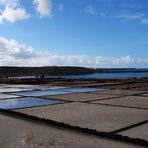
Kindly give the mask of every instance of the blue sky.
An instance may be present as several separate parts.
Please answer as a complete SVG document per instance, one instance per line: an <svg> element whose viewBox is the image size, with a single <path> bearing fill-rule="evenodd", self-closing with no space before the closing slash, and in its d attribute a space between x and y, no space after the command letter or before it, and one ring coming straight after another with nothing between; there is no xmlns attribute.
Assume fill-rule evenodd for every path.
<svg viewBox="0 0 148 148"><path fill-rule="evenodd" d="M0 0L0 65L5 66L35 66L68 65L78 66L99 67L134 67L147 68L148 62L148 8L147 10L148 0L28 0Z"/></svg>

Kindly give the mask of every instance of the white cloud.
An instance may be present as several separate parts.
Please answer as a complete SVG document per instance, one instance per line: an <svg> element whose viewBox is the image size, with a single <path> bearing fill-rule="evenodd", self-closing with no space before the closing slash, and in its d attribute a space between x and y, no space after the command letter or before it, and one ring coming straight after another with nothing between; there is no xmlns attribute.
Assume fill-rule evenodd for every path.
<svg viewBox="0 0 148 148"><path fill-rule="evenodd" d="M95 9L92 5L89 5L85 7L85 12L91 14L91 15L95 15L96 14L96 10Z"/></svg>
<svg viewBox="0 0 148 148"><path fill-rule="evenodd" d="M148 18L142 18L141 21L141 23L147 25L148 23Z"/></svg>
<svg viewBox="0 0 148 148"><path fill-rule="evenodd" d="M101 17L105 17L107 15L103 12L101 12L100 15Z"/></svg>
<svg viewBox="0 0 148 148"><path fill-rule="evenodd" d="M134 20L137 19L135 20L143 18L145 15L142 13L125 13L117 15L114 17L121 18L127 20Z"/></svg>
<svg viewBox="0 0 148 148"><path fill-rule="evenodd" d="M136 61L135 60L133 57L129 56L121 56L123 57L115 58L113 59L112 63L115 64L132 64Z"/></svg>
<svg viewBox="0 0 148 148"><path fill-rule="evenodd" d="M1 23L6 20L7 21L11 22L12 23L16 21L21 20L28 19L31 15L27 13L25 8L22 7L20 1L22 0L0 0L0 23ZM32 0L33 4L34 5L36 10L40 15L41 16L45 16L52 17L52 0ZM63 11L63 8L64 10L62 3L59 7L59 11Z"/></svg>
<svg viewBox="0 0 148 148"><path fill-rule="evenodd" d="M131 20L135 20L141 23L142 24L148 24L148 19L144 13L139 13L141 12L135 13L126 13L128 12L120 14L113 16L116 18L118 18L126 21Z"/></svg>
<svg viewBox="0 0 148 148"><path fill-rule="evenodd" d="M33 0L33 5L34 3L37 12L42 16L47 16L52 17L52 0Z"/></svg>
<svg viewBox="0 0 148 148"><path fill-rule="evenodd" d="M0 4L2 7L2 9L0 11L0 23L1 23L5 20L10 22L12 23L19 20L23 20L29 18L30 16L26 11L25 9L20 6L19 0L0 0Z"/></svg>
<svg viewBox="0 0 148 148"><path fill-rule="evenodd" d="M123 1L125 2L121 3L121 7L128 9L132 9L137 10L141 8L141 5L139 4L137 4L132 1L126 1L128 2Z"/></svg>
<svg viewBox="0 0 148 148"><path fill-rule="evenodd" d="M62 12L64 11L64 5L63 4L59 4L59 11Z"/></svg>
<svg viewBox="0 0 148 148"><path fill-rule="evenodd" d="M29 46L23 45L25 44L20 44L14 40L10 40L6 38L2 37L0 37L0 66L40 66L59 65L67 65L84 66L103 67L132 67L136 65L137 67L142 65L143 67L147 65L148 63L148 57L143 58L141 57L124 56L120 57L106 57L98 56L94 57L86 55L69 55L55 54L40 52L36 50Z"/></svg>
<svg viewBox="0 0 148 148"><path fill-rule="evenodd" d="M0 5L4 5L4 6L8 4L10 5L11 4L15 4L19 2L19 0L0 0Z"/></svg>
<svg viewBox="0 0 148 148"><path fill-rule="evenodd" d="M30 16L25 10L24 8L20 8L15 6L16 5L12 5L8 4L9 5L6 5L5 9L3 11L0 16L0 23L1 23L5 20L6 20L12 23L19 20L23 20L29 18Z"/></svg>

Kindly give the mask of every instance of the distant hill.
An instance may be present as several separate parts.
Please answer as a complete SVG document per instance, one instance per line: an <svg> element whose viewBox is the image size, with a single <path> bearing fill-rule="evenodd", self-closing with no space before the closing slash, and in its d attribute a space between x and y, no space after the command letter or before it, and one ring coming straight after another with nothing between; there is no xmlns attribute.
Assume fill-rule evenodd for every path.
<svg viewBox="0 0 148 148"><path fill-rule="evenodd" d="M71 66L51 66L47 67L0 67L0 77L16 77L31 76L35 76L39 77L47 75L55 76L68 75L74 75L85 74L102 73L116 73L133 72L148 72L148 69L144 69L128 68L94 68L77 67Z"/></svg>
<svg viewBox="0 0 148 148"><path fill-rule="evenodd" d="M9 77L26 76L33 76L50 75L56 76L63 75L71 75L86 74L90 74L95 73L95 69L91 68L80 67L64 66L51 66L49 67L0 67L0 77Z"/></svg>
<svg viewBox="0 0 148 148"><path fill-rule="evenodd" d="M148 72L148 69L146 68L142 68L144 69L140 68L136 69L138 68L97 68L96 71L96 73L126 73L129 72L127 73L132 72L134 73L135 72Z"/></svg>

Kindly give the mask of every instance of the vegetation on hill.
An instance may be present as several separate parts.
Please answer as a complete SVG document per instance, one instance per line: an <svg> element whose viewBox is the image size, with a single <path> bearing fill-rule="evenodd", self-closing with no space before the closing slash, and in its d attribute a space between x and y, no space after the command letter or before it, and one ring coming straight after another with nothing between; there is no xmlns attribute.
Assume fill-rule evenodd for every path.
<svg viewBox="0 0 148 148"><path fill-rule="evenodd" d="M63 66L60 67L56 66L53 66L49 67L0 67L0 77L10 77L27 76L34 76L51 75L55 76L66 75L71 75L86 74L90 74L95 73L95 69L82 67Z"/></svg>

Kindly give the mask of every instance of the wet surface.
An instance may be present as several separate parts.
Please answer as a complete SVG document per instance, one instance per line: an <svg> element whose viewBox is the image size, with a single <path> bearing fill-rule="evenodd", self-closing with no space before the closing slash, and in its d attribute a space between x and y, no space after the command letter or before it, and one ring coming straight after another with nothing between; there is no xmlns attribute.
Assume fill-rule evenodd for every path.
<svg viewBox="0 0 148 148"><path fill-rule="evenodd" d="M0 92L2 93L13 92L26 91L30 91L34 89L21 88L0 88Z"/></svg>
<svg viewBox="0 0 148 148"><path fill-rule="evenodd" d="M86 92L91 92L100 91L104 91L108 89L98 88L67 88L62 90L65 90L63 91L76 92L83 92L81 93Z"/></svg>
<svg viewBox="0 0 148 148"><path fill-rule="evenodd" d="M20 97L15 95L4 94L0 93L0 101L2 99L6 99Z"/></svg>
<svg viewBox="0 0 148 148"><path fill-rule="evenodd" d="M99 91L106 90L104 89L88 88L64 88L58 87L60 88L56 87L52 87L47 90L30 91L22 92L10 93L12 94L22 96L35 96L33 97L40 96L45 96L56 95L69 94L73 93L86 92L92 92L97 91L101 90Z"/></svg>
<svg viewBox="0 0 148 148"><path fill-rule="evenodd" d="M0 108L3 109L11 109L24 108L29 107L40 106L47 105L56 104L63 103L63 101L55 100L51 100L43 99L35 98L29 97L31 98L24 98L14 99L0 100Z"/></svg>
<svg viewBox="0 0 148 148"><path fill-rule="evenodd" d="M35 91L21 92L13 93L13 94L21 96L31 96L35 97L44 96L56 95L65 94L69 94L73 92L68 92L57 90L42 90L40 91Z"/></svg>

